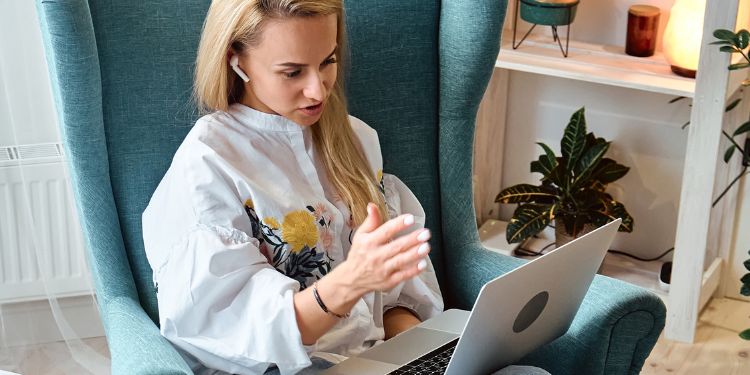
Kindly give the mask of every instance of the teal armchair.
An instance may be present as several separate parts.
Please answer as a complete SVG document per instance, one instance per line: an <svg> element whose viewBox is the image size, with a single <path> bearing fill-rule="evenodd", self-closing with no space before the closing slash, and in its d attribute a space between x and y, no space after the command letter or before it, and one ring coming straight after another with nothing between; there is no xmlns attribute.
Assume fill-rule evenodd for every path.
<svg viewBox="0 0 750 375"><path fill-rule="evenodd" d="M190 369L170 344L159 335L156 296L142 242L141 215L175 151L199 115L190 101L192 70L203 20L209 6L209 0L129 1L101 0L37 0L51 79L88 254L115 374L190 374ZM472 201L471 170L475 116L497 56L506 3L502 0L347 0L346 5L351 68L347 81L350 112L377 129L382 145L385 171L398 176L414 191L427 212L427 225L433 233L431 254L448 307L470 309L483 283L518 266L522 261L485 250L479 243ZM641 289L613 279L597 276L568 334L524 358L521 362L542 367L555 374L638 374L663 327L666 309L656 296Z"/></svg>

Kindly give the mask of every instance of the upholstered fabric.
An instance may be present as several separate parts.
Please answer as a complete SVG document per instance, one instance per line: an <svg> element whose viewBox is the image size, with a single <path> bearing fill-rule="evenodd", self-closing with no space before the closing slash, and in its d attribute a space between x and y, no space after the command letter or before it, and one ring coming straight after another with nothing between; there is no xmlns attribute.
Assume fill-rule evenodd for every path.
<svg viewBox="0 0 750 375"><path fill-rule="evenodd" d="M190 100L192 70L202 23L209 5L209 0L134 2L110 0L37 0L65 150L71 167L73 183L115 374L189 374L190 370L170 344L158 334L155 293L143 249L140 216L148 200L166 170L178 145L199 116ZM449 306L469 309L483 283L518 266L521 261L484 250L478 242L471 192L471 162L476 111L494 66L506 4L505 0L347 0L346 6L352 68L347 78L350 112L378 130L384 157L384 171L398 175L419 198L427 214L427 225L433 232L431 256ZM555 374L637 374L664 326L665 308L655 295L625 283L597 276L568 334L528 356L521 362L540 366Z"/></svg>

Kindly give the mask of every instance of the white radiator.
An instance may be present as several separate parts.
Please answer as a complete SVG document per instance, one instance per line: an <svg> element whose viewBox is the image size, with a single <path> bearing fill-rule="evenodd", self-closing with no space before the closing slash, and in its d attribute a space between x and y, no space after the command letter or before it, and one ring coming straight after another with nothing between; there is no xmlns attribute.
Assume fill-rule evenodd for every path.
<svg viewBox="0 0 750 375"><path fill-rule="evenodd" d="M0 304L4 303L46 299L49 293L60 297L87 294L91 293L90 277L85 265L82 232L75 213L74 204L63 164L62 145L55 143L0 147ZM30 207L25 203L28 196Z"/></svg>

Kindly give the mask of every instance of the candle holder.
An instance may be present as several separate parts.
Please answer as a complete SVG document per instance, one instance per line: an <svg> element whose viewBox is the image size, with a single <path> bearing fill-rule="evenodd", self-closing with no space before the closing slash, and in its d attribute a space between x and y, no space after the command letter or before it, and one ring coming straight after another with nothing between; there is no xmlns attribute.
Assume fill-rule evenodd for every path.
<svg viewBox="0 0 750 375"><path fill-rule="evenodd" d="M628 13L627 33L625 50L626 54L638 57L648 57L654 54L656 45L660 14L660 8L648 5L634 5L629 8Z"/></svg>
<svg viewBox="0 0 750 375"><path fill-rule="evenodd" d="M553 41L557 42L564 57L568 56L570 25L574 20L579 0L516 0L516 4L513 25L513 40L512 45L513 49L517 49L534 29L538 25L552 26ZM517 26L519 14L523 20L533 25L525 34L517 44L516 40ZM558 33L558 26L567 26L565 47L564 48Z"/></svg>

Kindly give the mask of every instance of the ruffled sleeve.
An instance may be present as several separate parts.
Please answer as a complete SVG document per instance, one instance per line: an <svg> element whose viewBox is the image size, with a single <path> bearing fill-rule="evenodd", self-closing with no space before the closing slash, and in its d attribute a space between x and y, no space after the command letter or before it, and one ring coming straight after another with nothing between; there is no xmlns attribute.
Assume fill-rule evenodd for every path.
<svg viewBox="0 0 750 375"><path fill-rule="evenodd" d="M420 275L404 282L383 295L384 312L393 307L403 307L413 312L423 321L432 317L443 311L443 301L432 262L428 259L428 266ZM407 186L394 175L383 174L383 185L385 193L386 203L390 217L395 217L402 214L411 213L415 218L415 228L424 228L425 220L425 213L419 201Z"/></svg>
<svg viewBox="0 0 750 375"><path fill-rule="evenodd" d="M275 270L259 250L259 242L252 235L251 223L234 188L233 178L222 164L226 162L202 142L193 140L179 150L172 165L154 194L143 216L144 245L157 285L161 333L182 352L189 354L208 368L239 374L263 373L271 364L276 364L282 374L293 374L311 363L302 342L295 315L293 296L299 289L299 283Z"/></svg>

